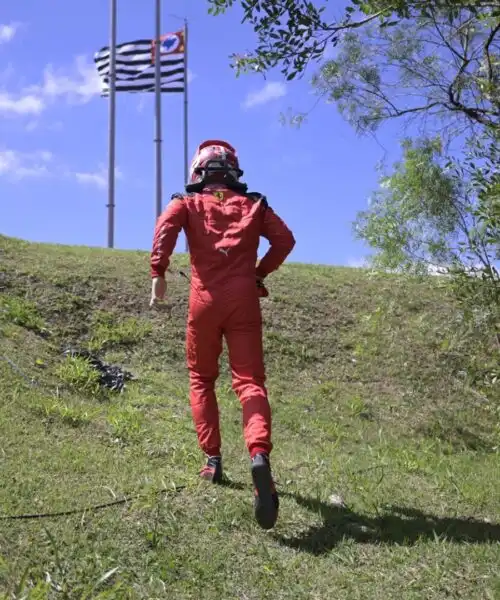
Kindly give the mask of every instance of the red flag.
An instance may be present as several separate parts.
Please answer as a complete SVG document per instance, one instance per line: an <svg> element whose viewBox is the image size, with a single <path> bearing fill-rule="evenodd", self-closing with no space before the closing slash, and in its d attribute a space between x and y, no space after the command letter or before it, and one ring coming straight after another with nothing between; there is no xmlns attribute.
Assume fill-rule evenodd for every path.
<svg viewBox="0 0 500 600"><path fill-rule="evenodd" d="M185 32L181 31L165 34L160 37L160 54L180 54L184 53L185 49L184 38L184 33ZM155 58L156 40L152 40L152 61L154 64Z"/></svg>

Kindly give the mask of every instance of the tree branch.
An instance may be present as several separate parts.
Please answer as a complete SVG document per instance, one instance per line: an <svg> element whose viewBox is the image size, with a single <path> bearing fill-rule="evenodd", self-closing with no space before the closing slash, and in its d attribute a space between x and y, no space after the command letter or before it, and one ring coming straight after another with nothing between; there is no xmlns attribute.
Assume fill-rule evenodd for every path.
<svg viewBox="0 0 500 600"><path fill-rule="evenodd" d="M486 59L488 64L488 78L489 82L493 82L493 66L491 61L491 57L489 51L490 46L494 39L496 35L500 30L500 19L496 26L490 33L486 42L484 50Z"/></svg>
<svg viewBox="0 0 500 600"><path fill-rule="evenodd" d="M497 124L493 121L485 117L485 115L497 116L499 113L485 109L466 107L460 100L460 95L455 95L454 87L460 77L465 71L471 61L470 57L462 63L462 64L454 79L450 84L448 88L448 98L451 105L451 110L459 111L462 112L471 119L476 121L484 125L489 126L498 127L498 122Z"/></svg>
<svg viewBox="0 0 500 600"><path fill-rule="evenodd" d="M347 23L345 22L340 25L331 25L324 28L326 31L330 31L334 33L337 33L343 30L357 29L366 25L381 16L389 10L394 10L394 6L390 5L389 6L377 12L363 20L352 23Z"/></svg>
<svg viewBox="0 0 500 600"><path fill-rule="evenodd" d="M452 45L446 38L442 32L436 18L434 9L435 8L431 7L431 12L432 20L440 38L445 45L455 56L457 58L462 62L466 60L465 56L462 56Z"/></svg>
<svg viewBox="0 0 500 600"><path fill-rule="evenodd" d="M391 102L387 100L387 104L390 105L394 112L391 114L389 113L385 115L385 118L396 118L410 114L420 112L427 111L437 106L443 106L442 102L435 101L422 106L404 109L399 109ZM371 93L378 96L374 91L370 90L365 90L366 92Z"/></svg>

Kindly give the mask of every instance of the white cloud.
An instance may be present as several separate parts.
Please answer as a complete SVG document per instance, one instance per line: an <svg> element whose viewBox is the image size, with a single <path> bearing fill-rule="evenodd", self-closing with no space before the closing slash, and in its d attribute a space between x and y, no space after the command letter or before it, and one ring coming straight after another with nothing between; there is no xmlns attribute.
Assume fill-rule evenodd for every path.
<svg viewBox="0 0 500 600"><path fill-rule="evenodd" d="M348 259L347 264L349 267L354 268L366 268L369 266L367 261L365 258L357 257L353 257Z"/></svg>
<svg viewBox="0 0 500 600"><path fill-rule="evenodd" d="M35 86L31 89L47 100L52 100L60 97L64 97L70 102L81 103L85 103L101 93L101 86L99 77L93 63L89 63L85 57L80 55L75 58L74 66L70 74L60 69L56 71L51 64L47 65L44 70L43 77L43 84L40 86Z"/></svg>
<svg viewBox="0 0 500 600"><path fill-rule="evenodd" d="M76 179L79 183L84 184L94 185L99 188L102 189L106 188L107 184L107 178L106 173L98 172L78 172L74 174Z"/></svg>
<svg viewBox="0 0 500 600"><path fill-rule="evenodd" d="M53 65L46 65L43 74L43 83L39 85L33 85L23 90L18 94L13 94L0 89L0 115L14 116L27 115L39 115L47 109L49 105L60 97L71 103L85 103L100 94L101 89L98 75L93 64L89 63L84 56L77 56L73 67L69 73L59 70L54 70Z"/></svg>
<svg viewBox="0 0 500 600"><path fill-rule="evenodd" d="M139 97L137 105L137 111L142 114L147 105L148 100L152 100L152 98L150 99L147 94L140 94Z"/></svg>
<svg viewBox="0 0 500 600"><path fill-rule="evenodd" d="M49 122L43 122L39 120L31 120L26 123L24 130L29 133L42 130L47 131L61 131L63 128L63 124L61 121Z"/></svg>
<svg viewBox="0 0 500 600"><path fill-rule="evenodd" d="M25 152L9 149L0 149L0 176L16 182L29 178L54 177L58 179L66 179L84 185L94 186L100 189L106 189L108 182L107 168L102 165L94 171L77 171L66 166L60 161L48 150L41 150L29 152ZM123 179L123 174L120 168L115 168L116 179Z"/></svg>
<svg viewBox="0 0 500 600"><path fill-rule="evenodd" d="M20 152L12 150L0 150L0 177L4 176L16 180L28 178L48 176L50 173L49 167L53 159L52 153L45 150L33 152Z"/></svg>
<svg viewBox="0 0 500 600"><path fill-rule="evenodd" d="M97 187L100 189L106 189L108 185L108 172L107 168L101 167L97 171L89 172L75 172L74 175L78 183L85 185L92 185ZM122 179L123 175L119 168L115 168L115 173L116 179Z"/></svg>
<svg viewBox="0 0 500 600"><path fill-rule="evenodd" d="M267 82L263 88L257 91L249 93L243 103L243 107L247 109L259 105L264 104L281 97L285 96L287 91L285 84L280 82Z"/></svg>
<svg viewBox="0 0 500 600"><path fill-rule="evenodd" d="M11 41L14 37L19 27L19 23L12 23L8 24L0 24L0 43L7 43Z"/></svg>
<svg viewBox="0 0 500 600"><path fill-rule="evenodd" d="M0 114L13 115L39 115L45 108L45 103L43 99L37 95L33 94L23 94L16 96L0 91Z"/></svg>

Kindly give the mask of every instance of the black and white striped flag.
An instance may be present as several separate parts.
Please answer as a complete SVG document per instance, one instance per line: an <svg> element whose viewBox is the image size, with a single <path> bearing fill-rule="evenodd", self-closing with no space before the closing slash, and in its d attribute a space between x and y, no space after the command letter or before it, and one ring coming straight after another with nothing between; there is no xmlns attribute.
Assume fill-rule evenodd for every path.
<svg viewBox="0 0 500 600"><path fill-rule="evenodd" d="M115 71L116 75L115 86L116 92L155 92L155 40L147 39L141 39L134 41L120 44L116 46L116 64ZM160 49L161 63L161 92L184 92L185 80L185 54L184 33L180 31L162 36ZM95 53L94 59L99 76L101 80L102 96L109 96L110 49L108 45Z"/></svg>

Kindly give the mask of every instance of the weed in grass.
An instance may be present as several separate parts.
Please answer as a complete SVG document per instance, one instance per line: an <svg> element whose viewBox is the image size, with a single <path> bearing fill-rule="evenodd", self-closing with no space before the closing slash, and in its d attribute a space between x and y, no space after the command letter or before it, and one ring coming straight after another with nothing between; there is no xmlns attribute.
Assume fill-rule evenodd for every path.
<svg viewBox="0 0 500 600"><path fill-rule="evenodd" d="M93 352L111 348L117 346L129 346L137 344L143 340L145 336L151 333L152 327L150 323L144 321L140 321L133 317L122 319L111 313L100 311L94 315L94 317L91 329L90 339L87 345L89 351Z"/></svg>
<svg viewBox="0 0 500 600"><path fill-rule="evenodd" d="M67 356L61 363L55 371L56 376L60 379L60 381L74 391L83 395L87 395L93 398L101 398L104 393L100 385L100 375L91 365L88 361L83 358Z"/></svg>
<svg viewBox="0 0 500 600"><path fill-rule="evenodd" d="M44 321L38 311L36 304L16 296L8 296L0 295L0 321L9 322L41 335L47 336L49 332L45 325Z"/></svg>

